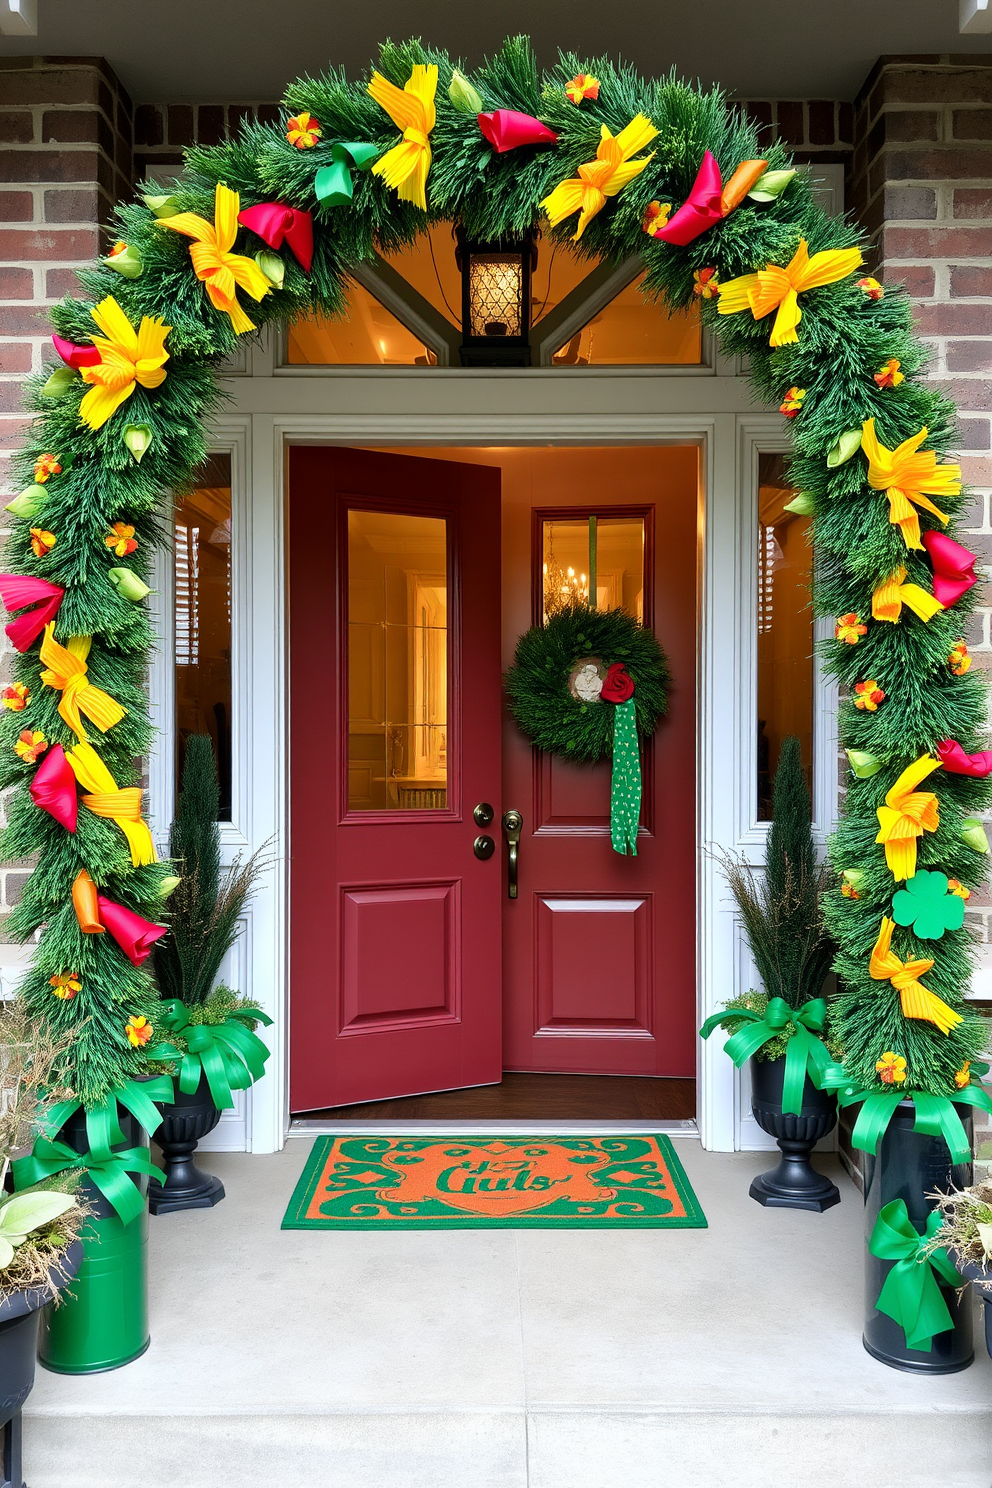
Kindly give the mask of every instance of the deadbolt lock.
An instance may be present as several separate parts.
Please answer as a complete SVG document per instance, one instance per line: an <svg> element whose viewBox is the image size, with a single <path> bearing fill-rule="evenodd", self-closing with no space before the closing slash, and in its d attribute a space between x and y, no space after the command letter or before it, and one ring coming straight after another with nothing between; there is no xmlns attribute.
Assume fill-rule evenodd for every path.
<svg viewBox="0 0 992 1488"><path fill-rule="evenodd" d="M494 820L495 812L493 806L487 802L481 802L474 808L473 817L476 824L480 827L488 826Z"/></svg>

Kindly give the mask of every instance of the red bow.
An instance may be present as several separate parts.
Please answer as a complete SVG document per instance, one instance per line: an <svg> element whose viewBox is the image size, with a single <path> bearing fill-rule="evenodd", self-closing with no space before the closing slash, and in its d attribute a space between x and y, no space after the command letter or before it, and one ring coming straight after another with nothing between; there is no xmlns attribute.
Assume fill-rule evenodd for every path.
<svg viewBox="0 0 992 1488"><path fill-rule="evenodd" d="M65 364L75 369L99 365L101 361L101 352L93 345L76 345L53 333L52 341L56 351Z"/></svg>
<svg viewBox="0 0 992 1488"><path fill-rule="evenodd" d="M311 270L313 254L313 231L312 216L308 211L291 208L281 203L267 201L241 211L238 216L238 221L255 233L271 248L278 249L285 240L306 272Z"/></svg>
<svg viewBox="0 0 992 1488"><path fill-rule="evenodd" d="M945 770L954 773L975 778L983 778L992 773L992 751L983 751L967 754L959 743L948 738L937 745L936 752Z"/></svg>
<svg viewBox="0 0 992 1488"><path fill-rule="evenodd" d="M651 231L651 236L675 245L686 246L724 217L721 203L722 183L720 168L712 152L707 149L687 200L663 226Z"/></svg>
<svg viewBox="0 0 992 1488"><path fill-rule="evenodd" d="M24 653L58 612L64 592L63 588L36 577L0 574L0 597L6 609L11 612L32 604L39 606L8 623L4 629L17 651Z"/></svg>
<svg viewBox="0 0 992 1488"><path fill-rule="evenodd" d="M923 542L931 560L934 575L933 590L934 596L944 608L950 607L977 582L974 570L975 555L940 531L933 530L923 534Z"/></svg>
<svg viewBox="0 0 992 1488"><path fill-rule="evenodd" d="M61 744L54 744L49 750L36 772L29 786L29 792L36 805L50 814L72 834L76 831L78 806L76 777L66 757Z"/></svg>
<svg viewBox="0 0 992 1488"><path fill-rule="evenodd" d="M623 662L610 665L600 693L602 700L619 704L625 702L634 695L635 687L633 680L629 675Z"/></svg>
<svg viewBox="0 0 992 1488"><path fill-rule="evenodd" d="M558 135L535 117L513 110L497 110L492 112L477 114L478 122L482 133L499 154L527 144L557 144Z"/></svg>
<svg viewBox="0 0 992 1488"><path fill-rule="evenodd" d="M108 899L101 894L97 898L101 921L134 966L139 966L149 957L153 943L167 933L167 927L153 924L127 908Z"/></svg>

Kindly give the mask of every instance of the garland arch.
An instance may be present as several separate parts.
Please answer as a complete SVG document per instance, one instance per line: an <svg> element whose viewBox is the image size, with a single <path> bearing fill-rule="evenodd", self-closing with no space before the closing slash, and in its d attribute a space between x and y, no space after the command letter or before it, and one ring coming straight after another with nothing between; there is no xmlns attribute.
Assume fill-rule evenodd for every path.
<svg viewBox="0 0 992 1488"><path fill-rule="evenodd" d="M962 997L970 967L969 933L952 905L983 880L987 847L978 814L989 805L992 755L978 752L986 700L962 642L974 581L970 555L953 535L964 498L957 467L943 462L954 436L954 406L922 380L927 354L912 332L909 296L866 275L860 229L826 217L780 143L760 148L753 125L717 92L568 54L542 75L524 37L469 75L420 42L384 45L370 79L351 84L340 71L298 81L287 92L282 126L250 123L227 145L192 148L171 197L146 192L116 211L117 248L80 275L87 299L66 299L51 312L63 368L28 391L36 422L17 466L25 481L1 587L18 656L0 737L0 786L15 786L0 851L6 859L39 856L9 925L22 939L43 931L22 996L56 1034L74 1032L63 1074L91 1116L91 1145L124 1103L144 1119L150 1105L136 1081L156 1048L156 993L144 960L165 921L168 864L157 863L140 811L135 763L151 742L144 674L152 637L143 601L150 557L170 500L205 456L204 422L217 403L216 371L244 333L307 308L340 312L350 265L411 243L430 223L458 220L475 240L523 234L535 224L593 261L644 254L646 290L679 309L695 302L725 351L747 356L754 391L791 421L799 509L811 514L817 567L816 608L837 624L824 661L845 690L840 729L854 769L830 857L839 877L827 909L838 948L841 1097L862 1103L859 1144L870 1142L902 1093L916 1096L919 1120L960 1146L950 1098L987 1102L977 1074L984 1026ZM940 938L905 903L913 877L944 909Z"/></svg>

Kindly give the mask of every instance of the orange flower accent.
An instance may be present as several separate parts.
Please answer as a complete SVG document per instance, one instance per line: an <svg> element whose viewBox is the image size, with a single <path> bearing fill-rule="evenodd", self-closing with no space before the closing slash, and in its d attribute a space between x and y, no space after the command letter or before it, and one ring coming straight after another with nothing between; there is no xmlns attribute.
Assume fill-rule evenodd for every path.
<svg viewBox="0 0 992 1488"><path fill-rule="evenodd" d="M788 391L779 408L780 413L789 418L796 417L801 408L804 399L806 395L806 390L793 386Z"/></svg>
<svg viewBox="0 0 992 1488"><path fill-rule="evenodd" d="M30 764L36 763L38 758L48 748L48 742L41 731L23 730L14 746L15 751L18 756Z"/></svg>
<svg viewBox="0 0 992 1488"><path fill-rule="evenodd" d="M876 681L872 680L867 680L855 685L855 704L858 709L872 712L876 711L878 705L885 697L884 691L880 689Z"/></svg>
<svg viewBox="0 0 992 1488"><path fill-rule="evenodd" d="M971 891L955 879L948 879L948 891L966 901L970 899L971 895Z"/></svg>
<svg viewBox="0 0 992 1488"><path fill-rule="evenodd" d="M143 1016L130 1016L125 1030L129 1043L136 1048L142 1047L148 1043L153 1036L154 1030L147 1018Z"/></svg>
<svg viewBox="0 0 992 1488"><path fill-rule="evenodd" d="M47 453L40 456L36 461L34 467L34 478L36 483L43 484L53 475L60 474L63 468L55 455Z"/></svg>
<svg viewBox="0 0 992 1488"><path fill-rule="evenodd" d="M122 558L129 555L137 549L138 543L134 536L135 528L122 522L113 523L110 533L105 538L105 545L118 556Z"/></svg>
<svg viewBox="0 0 992 1488"><path fill-rule="evenodd" d="M860 897L858 892L852 884L845 879L841 884L841 892L844 897L856 900Z"/></svg>
<svg viewBox="0 0 992 1488"><path fill-rule="evenodd" d="M875 1067L883 1084L900 1084L905 1082L907 1074L905 1058L887 1050L876 1063Z"/></svg>
<svg viewBox="0 0 992 1488"><path fill-rule="evenodd" d="M54 995L62 1000L72 1000L81 989L81 980L78 973L74 972L51 977L50 984Z"/></svg>
<svg viewBox="0 0 992 1488"><path fill-rule="evenodd" d="M860 616L852 611L839 617L835 627L835 639L851 645L856 645L861 637L867 634L867 625L860 622Z"/></svg>
<svg viewBox="0 0 992 1488"><path fill-rule="evenodd" d="M666 224L671 211L671 204L654 200L648 205L643 214L641 223L643 231L648 234L654 236L658 230Z"/></svg>
<svg viewBox="0 0 992 1488"><path fill-rule="evenodd" d="M897 386L906 379L900 369L901 364L899 359L892 358L874 374L874 380L880 389L884 389Z"/></svg>
<svg viewBox="0 0 992 1488"><path fill-rule="evenodd" d="M113 246L107 256L110 259L114 258L127 251L128 245L125 241L119 239Z"/></svg>
<svg viewBox="0 0 992 1488"><path fill-rule="evenodd" d="M716 267L709 267L700 270L694 271L693 276L694 283L693 294L704 299L716 298L720 292L720 283L716 276Z"/></svg>
<svg viewBox="0 0 992 1488"><path fill-rule="evenodd" d="M300 150L314 147L322 134L322 129L317 119L308 113L302 114L288 118L286 140Z"/></svg>
<svg viewBox="0 0 992 1488"><path fill-rule="evenodd" d="M584 98L598 99L600 87L600 81L592 75L584 74L579 74L565 85L565 93L573 104L579 105Z"/></svg>
<svg viewBox="0 0 992 1488"><path fill-rule="evenodd" d="M55 535L46 530L38 528L30 528L32 550L36 557L41 558L56 545L57 539Z"/></svg>
<svg viewBox="0 0 992 1488"><path fill-rule="evenodd" d="M874 278L869 276L860 279L856 281L857 287L861 288L867 299L874 301L878 301L882 299L884 294L884 289L880 282Z"/></svg>
<svg viewBox="0 0 992 1488"><path fill-rule="evenodd" d="M954 1079L957 1089L962 1090L971 1083L971 1078L970 1074L971 1060L965 1060L961 1068L956 1071L954 1075Z"/></svg>
<svg viewBox="0 0 992 1488"><path fill-rule="evenodd" d="M16 682L4 688L0 696L4 706L13 711L22 711L30 700L30 692L26 685L20 682Z"/></svg>
<svg viewBox="0 0 992 1488"><path fill-rule="evenodd" d="M959 640L954 646L948 658L948 664L955 675L960 676L965 675L972 665L972 659L969 655L967 645L963 640Z"/></svg>

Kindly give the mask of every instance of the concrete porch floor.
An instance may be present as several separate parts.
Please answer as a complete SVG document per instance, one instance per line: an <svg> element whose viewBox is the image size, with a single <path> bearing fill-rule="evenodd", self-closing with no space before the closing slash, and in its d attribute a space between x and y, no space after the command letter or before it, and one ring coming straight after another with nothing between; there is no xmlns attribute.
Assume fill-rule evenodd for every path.
<svg viewBox="0 0 992 1488"><path fill-rule="evenodd" d="M861 1199L833 1159L820 1157L842 1188L843 1202L823 1216L763 1209L746 1196L751 1177L769 1165L768 1153L705 1154L696 1141L679 1140L676 1147L710 1222L709 1230L406 1232L280 1231L278 1225L312 1143L295 1139L277 1156L208 1154L203 1165L221 1175L229 1197L215 1209L151 1220L152 1347L142 1359L115 1373L79 1378L39 1373L25 1416L25 1468L30 1488L596 1488L918 1488L991 1488L992 1365L982 1347L969 1371L926 1380L891 1370L872 1361L861 1345Z"/></svg>

